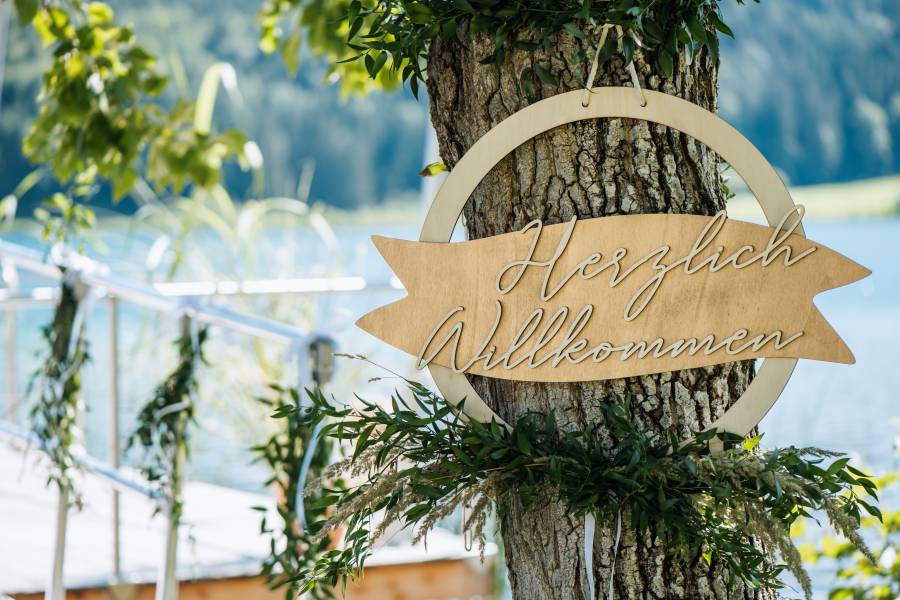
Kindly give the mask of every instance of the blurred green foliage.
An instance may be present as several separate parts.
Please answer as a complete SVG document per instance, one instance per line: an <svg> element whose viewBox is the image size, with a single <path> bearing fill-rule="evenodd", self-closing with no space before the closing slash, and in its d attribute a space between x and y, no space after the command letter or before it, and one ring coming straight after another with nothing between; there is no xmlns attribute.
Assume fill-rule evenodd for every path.
<svg viewBox="0 0 900 600"><path fill-rule="evenodd" d="M156 58L136 41L132 27L119 25L110 6L101 2L16 0L15 4L20 23L32 26L51 56L51 61L43 76L39 97L40 109L23 144L24 153L32 162L49 165L57 179L66 184L77 176L81 186L90 183L97 177L110 182L114 199L119 199L132 188L139 175L143 151L147 150L145 178L159 190L170 188L177 193L189 182L205 188L218 182L223 160L241 154L244 142L242 134L233 130L218 135L199 131L193 126L194 102L180 101L168 112L151 100L165 89L168 80L154 68Z"/></svg>
<svg viewBox="0 0 900 600"><path fill-rule="evenodd" d="M328 65L326 77L339 82L342 94L345 98L351 94L363 95L376 90L394 90L400 82L396 71L384 70L374 76L360 62L344 60L352 50L348 49L347 40L350 33L348 14L352 6L359 6L358 1L342 0L265 0L260 7L257 17L260 27L260 47L267 55L278 51L292 75L296 74L299 67L301 52L306 49L313 57L326 59Z"/></svg>
<svg viewBox="0 0 900 600"><path fill-rule="evenodd" d="M373 94L365 98L343 95L340 85L330 85L329 60L313 58L309 47L301 48L297 76L289 77L283 60L267 57L259 48L260 27L255 19L258 5L237 0L164 1L150 5L136 0L112 0L117 22L133 24L135 34L146 50L157 58L154 68L171 82L153 101L168 110L182 98L198 97L203 74L214 64L229 64L235 76L236 88L220 96L215 108L215 124L238 128L257 143L265 160L258 175L242 169L235 162L223 163L221 183L236 201L267 196L296 197L304 165L315 164L316 177L309 192L310 200L346 208L377 205L382 202L415 195L420 179L427 107L407 93ZM33 167L19 150L34 115L40 77L50 58L32 33L14 26L10 28L9 50L0 113L0 156L5 168L0 174L0 196L11 191ZM47 177L19 200L19 214L26 216L44 199L60 189ZM91 198L93 206L112 206L112 190L100 185ZM128 196L116 209L131 212L138 207Z"/></svg>
<svg viewBox="0 0 900 600"><path fill-rule="evenodd" d="M836 580L828 595L828 600L894 600L900 596L900 511L886 511L882 512L882 520L869 516L862 519L863 529L877 562L873 563L855 549L853 545L829 535L804 543L799 547L805 563L813 564L826 559L837 563ZM895 488L900 480L900 472L874 479L880 490ZM805 526L801 520L792 531L793 536L799 538L805 534Z"/></svg>
<svg viewBox="0 0 900 600"><path fill-rule="evenodd" d="M600 57L607 60L620 42L625 61L629 62L640 45L660 75L670 77L681 53L689 60L703 48L718 59L718 32L734 36L719 14L718 2L707 0L683 0L679 2L659 2L655 0L620 0L616 2L594 2L586 0L352 0L345 4L343 14L316 14L339 32L346 31L345 65L357 60L372 79L380 80L386 70L392 82L398 77L409 84L414 94L426 79L430 43L437 38L454 39L463 31L471 40L480 35L490 35L495 43L492 54L482 59L483 64L502 64L506 53L512 48L529 52L542 48L552 55L554 35L564 31L593 45L588 32L601 24L618 25L626 32L622 39L608 38ZM544 66L536 64L520 74L523 83L533 74L550 86L559 86L554 77ZM583 48L573 57L578 65L589 61ZM274 5L311 4L301 0Z"/></svg>

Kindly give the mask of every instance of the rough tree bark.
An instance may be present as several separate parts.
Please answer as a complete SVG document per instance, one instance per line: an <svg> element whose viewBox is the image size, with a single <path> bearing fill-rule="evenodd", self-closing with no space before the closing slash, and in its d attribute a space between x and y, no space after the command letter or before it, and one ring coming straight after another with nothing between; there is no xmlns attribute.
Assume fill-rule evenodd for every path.
<svg viewBox="0 0 900 600"><path fill-rule="evenodd" d="M470 198L463 215L471 239L517 230L536 218L549 225L570 219L634 213L687 213L711 215L725 206L716 155L700 143L672 129L642 121L611 119L579 122L552 130L521 146L493 169ZM656 432L674 430L683 439L714 421L739 397L753 376L751 361L622 380L582 384L541 384L472 377L474 387L502 418L512 420L525 411L555 411L561 427L583 430L601 423L597 434L608 448L615 443L604 430L595 404L630 391L636 416L644 427ZM451 169L468 148L491 128L529 103L518 86L519 73L536 62L550 71L560 83L559 90L543 84L543 96L581 88L588 65L574 65L570 58L582 42L564 33L555 38L553 54L511 51L501 66L479 64L493 49L493 38L485 36L471 41L461 27L458 39L434 41L430 53L428 89L432 122L436 131L443 160ZM767 594L738 583L729 587L727 570L715 561L708 567L700 555L684 566L673 558L655 535L638 538L623 515L623 535L613 570L614 523L598 523L594 544L594 576L597 591L605 597L612 572L616 598L763 598ZM549 501L525 514L516 506L501 524L513 596L518 600L589 598L588 583L582 558L584 521L569 515L562 502ZM643 86L673 94L715 111L717 94L717 66L704 52L689 65L680 59L671 78L660 79L640 56L635 59ZM617 57L600 67L596 86L631 85L622 60Z"/></svg>

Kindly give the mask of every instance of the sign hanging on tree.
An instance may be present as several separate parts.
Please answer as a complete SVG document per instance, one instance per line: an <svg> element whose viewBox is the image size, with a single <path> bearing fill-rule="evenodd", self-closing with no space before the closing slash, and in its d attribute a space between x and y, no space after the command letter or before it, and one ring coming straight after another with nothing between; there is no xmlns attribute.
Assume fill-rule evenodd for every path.
<svg viewBox="0 0 900 600"><path fill-rule="evenodd" d="M544 226L537 220L518 232L462 243L427 243L377 237L374 243L407 289L408 297L365 315L358 326L386 342L417 357L417 368L435 364L461 372L505 379L550 382L575 382L628 377L765 357L807 358L844 363L854 362L852 354L811 302L815 294L865 277L869 271L830 249L793 233L803 213L800 206L777 229L726 219L724 211L713 217L665 214L605 217Z"/></svg>
<svg viewBox="0 0 900 600"><path fill-rule="evenodd" d="M430 208L418 242L376 237L373 241L409 292L407 297L362 316L357 326L417 358L417 367L428 367L443 395L453 400L466 399L465 412L477 420L499 419L468 383L465 373L512 380L548 382L578 382L636 376L765 357L754 380L738 401L711 427L743 435L752 430L778 398L800 357L851 364L854 356L813 304L815 294L859 280L870 273L865 267L803 236L803 207L795 205L775 170L746 138L714 114L686 100L646 89L639 97L629 88L594 88L586 105L577 91L552 96L510 116L475 143L451 171ZM764 211L769 227L727 219L725 210L712 217L664 214L602 217L549 225L534 221L520 231L468 242L448 243L452 231L469 196L493 166L522 143L556 126L591 118L630 118L661 124L683 132L711 148L742 177Z"/></svg>

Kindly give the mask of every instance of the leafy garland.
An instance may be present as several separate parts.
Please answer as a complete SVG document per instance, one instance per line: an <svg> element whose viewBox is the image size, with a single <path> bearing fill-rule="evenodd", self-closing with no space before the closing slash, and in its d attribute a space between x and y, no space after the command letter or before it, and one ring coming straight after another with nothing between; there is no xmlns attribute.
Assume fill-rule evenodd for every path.
<svg viewBox="0 0 900 600"><path fill-rule="evenodd" d="M266 464L273 474L265 483L278 489L279 499L277 506L279 521L276 525L269 521L267 507L254 507L262 513L261 531L269 536L270 553L263 562L261 574L272 591L285 586L285 600L290 600L297 596L296 582L291 579L290 574L314 568L317 560L331 546L332 540L327 537L318 538L316 529L301 525L299 508L297 504L304 462L310 450L314 453L309 463L307 476L309 480L318 478L329 463L333 448L332 440L319 438L310 449L314 434L316 413L302 406L301 398L296 389L273 385L274 398L259 398L260 402L273 410L272 416L279 420L279 428L266 442L250 448L256 455L256 461ZM322 502L323 493L317 492L307 497L303 509L305 524L318 524L329 516L331 502ZM325 600L335 597L332 588L321 586L311 591L309 597L315 600ZM343 482L338 480L329 484L343 490Z"/></svg>
<svg viewBox="0 0 900 600"><path fill-rule="evenodd" d="M628 63L641 43L648 60L663 76L670 77L682 51L690 58L705 48L716 61L718 56L717 31L732 37L731 29L723 22L716 0L686 0L679 2L662 2L652 0L351 0L346 6L339 28L329 23L334 30L346 28L346 45L354 53L340 62L345 65L361 59L369 77L383 79L383 71L390 72L390 78L409 82L413 93L417 95L420 82L426 81L429 46L438 36L451 40L463 26L471 38L483 33L494 39L494 51L482 62L499 64L510 48L532 52L542 48L553 55L552 36L565 31L582 40L587 40L588 23L620 25L626 34L621 41L625 59ZM280 40L275 33L279 14L312 4L316 0L290 0L283 2L266 2L261 13L264 46L274 50ZM282 41L281 51L286 57L299 51L299 32L295 32ZM535 74L550 85L558 85L546 67L534 65ZM611 56L618 40L609 39L601 55L605 59ZM296 28L314 29L309 18L297 20ZM587 61L583 48L574 57L577 65Z"/></svg>
<svg viewBox="0 0 900 600"><path fill-rule="evenodd" d="M51 322L42 329L42 337L48 348L48 352L40 369L34 373L29 386L29 392L36 386L39 391L37 400L30 413L32 431L37 438L42 449L49 455L52 466L47 483L56 483L59 489L72 491L76 503L80 503L80 498L73 486L73 474L79 467L71 451L77 443L77 417L82 407L80 370L89 359L87 342L83 337L83 328L75 322L82 300L77 284L64 279L60 289L60 296Z"/></svg>
<svg viewBox="0 0 900 600"><path fill-rule="evenodd" d="M190 325L186 323L183 331L176 342L179 358L176 367L155 390L152 397L137 415L138 426L129 438L126 451L138 444L143 450L141 472L162 494L160 509L166 502L176 520L180 517L181 509L180 486L182 474L180 470L181 459L188 454L188 427L195 419L195 409L194 396L197 390L197 369L203 361L203 346L207 338L207 328L201 327L192 332Z"/></svg>
<svg viewBox="0 0 900 600"><path fill-rule="evenodd" d="M590 432L559 432L553 415L526 414L511 427L461 419L462 402L454 406L415 382L408 382L412 402L397 393L392 397L392 412L363 400L361 408L334 408L319 390L307 391L314 410L310 423L329 419L322 432L336 440L355 440L353 456L326 469L320 482L306 489L335 504L334 513L313 528L321 542L333 529L347 524L344 548L325 551L312 567L304 566L291 574L304 590L358 577L375 540L395 521L416 529L414 540L422 539L437 522L461 505L472 506L465 532L485 546L484 528L494 501L501 517L514 501L527 509L553 489L575 515L596 514L599 519L613 519L620 508L630 517L632 528L643 534L653 525L678 560L691 561L699 557L726 565L731 575L754 586L781 588L779 575L786 567L799 579L808 598L812 587L788 531L797 518L822 510L834 528L870 559L871 555L858 532L862 512L881 518L877 508L862 498L877 495L870 477L848 464L849 458L817 448L790 448L760 452L754 449L760 438L746 441L726 433L723 452L710 452L713 433L705 431L689 442L654 439L633 420L627 401L599 405L616 445L611 451L602 447ZM345 489L331 489L326 481L342 474L350 481L364 476L364 481ZM778 552L784 564L772 563L753 541ZM370 519L383 510L383 521L370 532Z"/></svg>

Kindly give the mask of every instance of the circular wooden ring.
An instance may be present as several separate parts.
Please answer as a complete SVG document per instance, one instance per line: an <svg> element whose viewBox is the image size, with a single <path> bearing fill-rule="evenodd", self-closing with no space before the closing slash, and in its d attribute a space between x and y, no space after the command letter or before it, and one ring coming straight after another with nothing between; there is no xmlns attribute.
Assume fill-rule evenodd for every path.
<svg viewBox="0 0 900 600"><path fill-rule="evenodd" d="M594 88L590 104L585 108L581 101L581 91L571 91L542 100L510 116L480 138L460 160L439 189L423 223L419 240L430 242L448 242L466 202L479 183L497 163L524 142L555 127L582 120L604 118L627 118L653 122L673 128L701 142L721 156L743 179L761 207L770 226L776 226L795 205L787 189L775 170L753 144L730 125L716 115L691 102L660 92L644 90L646 105L641 107L631 87ZM780 396L798 361L793 358L767 358L763 362L755 378L735 404L709 427L745 436L758 424ZM463 374L458 374L445 367L430 365L429 370L442 396L455 400L465 398L465 414L480 421L501 420L482 400ZM795 232L804 235L800 224Z"/></svg>

